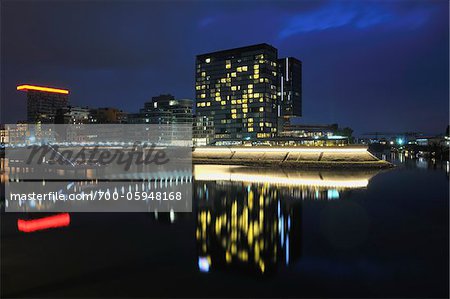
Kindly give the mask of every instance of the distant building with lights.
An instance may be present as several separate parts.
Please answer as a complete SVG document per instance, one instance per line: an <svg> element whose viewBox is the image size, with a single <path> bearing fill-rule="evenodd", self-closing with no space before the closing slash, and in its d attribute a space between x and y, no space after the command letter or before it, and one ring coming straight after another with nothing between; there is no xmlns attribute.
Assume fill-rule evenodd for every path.
<svg viewBox="0 0 450 299"><path fill-rule="evenodd" d="M278 50L267 44L260 44L250 46L198 55L196 59L195 91L196 97L196 114L200 117L205 117L212 121L214 126L214 138L217 143L231 143L246 140L261 140L276 137L285 120L291 117L301 115L301 62L294 58L278 59Z"/></svg>
<svg viewBox="0 0 450 299"><path fill-rule="evenodd" d="M106 124L115 124L126 123L127 121L127 113L119 109L111 107L101 107L103 108L98 108L92 109L91 108L89 112L90 114L91 123Z"/></svg>
<svg viewBox="0 0 450 299"><path fill-rule="evenodd" d="M57 110L64 107L68 104L69 91L65 89L32 85L19 85L16 90L27 92L27 123L54 123Z"/></svg>
<svg viewBox="0 0 450 299"><path fill-rule="evenodd" d="M55 118L55 124L87 124L92 123L92 118L89 107L70 106L66 106L57 110Z"/></svg>
<svg viewBox="0 0 450 299"><path fill-rule="evenodd" d="M192 124L193 120L192 110L193 108L193 101L189 99L175 99L174 95L167 94L152 97L151 101L145 103L143 108L137 113L130 113L128 116L128 123L133 124Z"/></svg>

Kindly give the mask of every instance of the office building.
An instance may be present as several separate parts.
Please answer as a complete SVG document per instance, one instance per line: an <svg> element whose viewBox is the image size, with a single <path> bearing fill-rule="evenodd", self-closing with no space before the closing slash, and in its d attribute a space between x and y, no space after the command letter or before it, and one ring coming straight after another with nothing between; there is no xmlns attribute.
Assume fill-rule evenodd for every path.
<svg viewBox="0 0 450 299"><path fill-rule="evenodd" d="M139 113L133 113L128 115L128 123L133 124L192 124L193 120L192 110L193 108L193 101L188 99L175 99L174 95L167 94L152 97L152 100L144 104L144 108L140 109Z"/></svg>
<svg viewBox="0 0 450 299"><path fill-rule="evenodd" d="M31 85L19 85L16 90L27 92L27 123L54 123L57 110L68 105L68 100L69 90L63 89Z"/></svg>
<svg viewBox="0 0 450 299"><path fill-rule="evenodd" d="M71 106L67 106L57 110L55 118L55 124L87 124L92 123L92 117L90 113L90 109L87 107Z"/></svg>
<svg viewBox="0 0 450 299"><path fill-rule="evenodd" d="M90 111L91 123L106 124L113 124L126 123L127 121L127 113L119 109L110 107L101 107L103 108L99 108L91 109Z"/></svg>
<svg viewBox="0 0 450 299"><path fill-rule="evenodd" d="M301 62L293 57L278 59L278 50L267 44L259 44L250 46L198 55L196 59L196 114L207 118L213 122L216 144L233 144L248 140L253 141L269 140L277 136L291 117L301 116L301 92Z"/></svg>
<svg viewBox="0 0 450 299"><path fill-rule="evenodd" d="M279 122L278 131L281 132L285 126L290 124L290 119L293 117L302 117L302 65L301 61L293 57L287 57L278 60L279 72L279 80L280 80L278 96L279 96L278 115Z"/></svg>
<svg viewBox="0 0 450 299"><path fill-rule="evenodd" d="M260 44L251 46L216 52L196 56L196 114L212 120L214 124L215 137L216 141L227 141L254 140L258 138L271 138L277 134L277 93L279 83L277 61L277 49L267 44Z"/></svg>

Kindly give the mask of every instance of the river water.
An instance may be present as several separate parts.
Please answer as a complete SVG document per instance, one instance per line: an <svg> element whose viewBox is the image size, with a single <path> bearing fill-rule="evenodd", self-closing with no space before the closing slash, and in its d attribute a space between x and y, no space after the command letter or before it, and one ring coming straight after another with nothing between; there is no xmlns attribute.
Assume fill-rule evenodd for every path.
<svg viewBox="0 0 450 299"><path fill-rule="evenodd" d="M397 167L381 171L316 171L269 169L229 166L195 166L193 213L69 213L71 225L29 233L18 231L18 219L31 218L30 214L16 213L2 213L1 222L1 296L11 297L265 297L448 297L449 263L448 215L449 207L449 163L422 159L408 159L403 156L387 156ZM48 215L34 213L32 217L44 217Z"/></svg>

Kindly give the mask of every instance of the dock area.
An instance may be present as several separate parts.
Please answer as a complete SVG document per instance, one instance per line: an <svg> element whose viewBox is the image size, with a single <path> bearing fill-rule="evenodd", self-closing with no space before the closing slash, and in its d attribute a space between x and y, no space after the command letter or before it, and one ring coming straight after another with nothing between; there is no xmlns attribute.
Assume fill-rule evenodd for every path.
<svg viewBox="0 0 450 299"><path fill-rule="evenodd" d="M377 158L368 151L366 146L348 146L326 147L310 147L306 146L302 147L296 147L198 147L193 150L192 158L194 164L211 164L234 165L243 165L264 167L308 168L385 168L394 167L391 163Z"/></svg>

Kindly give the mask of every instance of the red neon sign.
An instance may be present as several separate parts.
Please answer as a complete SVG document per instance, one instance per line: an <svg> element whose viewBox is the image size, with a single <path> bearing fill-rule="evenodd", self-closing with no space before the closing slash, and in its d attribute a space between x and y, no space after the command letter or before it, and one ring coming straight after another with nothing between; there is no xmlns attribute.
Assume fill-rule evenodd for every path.
<svg viewBox="0 0 450 299"><path fill-rule="evenodd" d="M27 233L51 228L64 227L70 225L70 217L69 213L64 213L51 216L38 219L28 220L18 219L17 223L19 231L25 232Z"/></svg>

